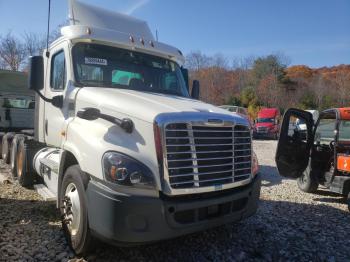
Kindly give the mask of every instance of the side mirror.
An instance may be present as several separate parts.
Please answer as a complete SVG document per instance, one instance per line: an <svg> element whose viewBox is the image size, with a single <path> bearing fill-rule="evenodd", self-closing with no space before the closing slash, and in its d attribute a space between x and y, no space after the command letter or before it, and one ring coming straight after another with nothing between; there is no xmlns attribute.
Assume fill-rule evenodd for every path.
<svg viewBox="0 0 350 262"><path fill-rule="evenodd" d="M188 69L181 67L181 71L184 78L185 83L188 91L189 91L189 74Z"/></svg>
<svg viewBox="0 0 350 262"><path fill-rule="evenodd" d="M84 109L80 109L77 113L77 117L87 120L92 121L92 120L96 120L100 117L101 113L99 109L95 108L82 108Z"/></svg>
<svg viewBox="0 0 350 262"><path fill-rule="evenodd" d="M56 96L52 97L51 104L54 106L58 108L62 108L63 106L63 96L61 95Z"/></svg>
<svg viewBox="0 0 350 262"><path fill-rule="evenodd" d="M198 80L193 80L193 82L191 96L193 99L197 99L197 100L199 99L200 89L200 84Z"/></svg>
<svg viewBox="0 0 350 262"><path fill-rule="evenodd" d="M33 56L29 58L29 74L28 85L29 89L36 91L42 90L44 86L44 68L43 57L41 56Z"/></svg>

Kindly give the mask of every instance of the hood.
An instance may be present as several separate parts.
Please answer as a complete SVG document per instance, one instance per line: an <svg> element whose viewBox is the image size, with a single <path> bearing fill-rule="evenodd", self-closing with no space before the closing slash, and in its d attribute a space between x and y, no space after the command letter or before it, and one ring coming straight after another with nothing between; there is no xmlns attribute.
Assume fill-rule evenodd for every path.
<svg viewBox="0 0 350 262"><path fill-rule="evenodd" d="M182 97L170 95L142 92L131 90L96 87L83 87L79 92L77 98L78 101L87 106L93 106L98 108L103 111L104 108L108 110L114 111L152 123L157 115L161 113L182 112L210 112L233 116L232 113L228 111L200 101ZM244 119L237 114L234 114L237 118Z"/></svg>

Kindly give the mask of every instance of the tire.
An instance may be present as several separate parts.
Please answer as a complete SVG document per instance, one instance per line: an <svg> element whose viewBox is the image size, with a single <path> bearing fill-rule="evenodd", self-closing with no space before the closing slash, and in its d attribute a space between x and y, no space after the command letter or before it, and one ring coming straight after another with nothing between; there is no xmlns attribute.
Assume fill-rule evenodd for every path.
<svg viewBox="0 0 350 262"><path fill-rule="evenodd" d="M17 156L18 146L18 142L21 137L24 137L24 135L20 134L16 135L15 135L12 141L12 143L10 155L10 163L12 178L15 179L17 178Z"/></svg>
<svg viewBox="0 0 350 262"><path fill-rule="evenodd" d="M90 251L92 240L89 227L88 218L87 201L85 192L88 184L88 176L80 169L79 165L73 165L67 169L64 175L59 196L59 204L63 229L68 242L71 247L77 255L85 255Z"/></svg>
<svg viewBox="0 0 350 262"><path fill-rule="evenodd" d="M300 190L307 193L315 193L317 190L319 184L318 181L316 173L312 170L311 165L311 161L310 159L309 163L302 176L297 179L297 184Z"/></svg>
<svg viewBox="0 0 350 262"><path fill-rule="evenodd" d="M30 188L33 186L35 181L36 175L35 171L33 167L33 159L35 154L38 150L38 145L35 141L31 139L27 139L25 136L21 136L18 140L18 147L16 157L16 162L17 174L18 180L21 186L25 187Z"/></svg>
<svg viewBox="0 0 350 262"><path fill-rule="evenodd" d="M10 151L13 138L15 135L15 133L8 133L4 135L2 141L2 158L5 163L8 164L10 163Z"/></svg>
<svg viewBox="0 0 350 262"><path fill-rule="evenodd" d="M4 132L0 132L0 159L2 159L2 141L5 134Z"/></svg>
<svg viewBox="0 0 350 262"><path fill-rule="evenodd" d="M350 210L350 192L349 192L347 198L347 202L349 212Z"/></svg>

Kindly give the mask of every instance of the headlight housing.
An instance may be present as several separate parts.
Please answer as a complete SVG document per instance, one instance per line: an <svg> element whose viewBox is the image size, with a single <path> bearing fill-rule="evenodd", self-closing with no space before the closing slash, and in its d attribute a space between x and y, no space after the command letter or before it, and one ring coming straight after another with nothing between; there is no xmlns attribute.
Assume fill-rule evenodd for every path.
<svg viewBox="0 0 350 262"><path fill-rule="evenodd" d="M102 161L104 176L106 181L120 185L137 187L155 189L155 183L154 176L151 170L146 166L140 162L126 155L120 153L114 152L108 152L104 154Z"/></svg>

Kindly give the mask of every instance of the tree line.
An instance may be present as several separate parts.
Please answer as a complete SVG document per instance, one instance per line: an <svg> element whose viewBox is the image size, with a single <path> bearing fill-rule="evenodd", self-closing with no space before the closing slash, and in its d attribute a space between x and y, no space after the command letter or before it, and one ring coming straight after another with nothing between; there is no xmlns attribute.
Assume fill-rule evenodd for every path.
<svg viewBox="0 0 350 262"><path fill-rule="evenodd" d="M201 100L210 103L218 105L227 104L247 107L249 113L252 118L256 117L257 112L263 107L277 107L283 112L286 108L293 107L304 109L315 109L322 110L326 108L335 107L350 106L350 65L342 65L330 67L323 67L314 69L304 65L289 66L289 58L281 53L258 57L235 58L229 59L220 54L208 56L198 51L187 54L186 61L186 65L190 70L190 78L199 80L201 83Z"/></svg>
<svg viewBox="0 0 350 262"><path fill-rule="evenodd" d="M66 25L67 22L62 23L64 24L58 26L57 28L50 32L49 37L45 34L38 34L30 32L25 32L19 36L14 35L10 30L7 34L1 35L0 33L0 69L5 69L15 71L22 71L26 70L28 61L28 57L41 54L46 47L48 42L49 44L60 36L60 27Z"/></svg>
<svg viewBox="0 0 350 262"><path fill-rule="evenodd" d="M290 106L305 109L316 109L321 110L326 108L346 106L350 106L350 65L342 65L331 67L324 67L314 69L304 65L289 66L289 58L281 53L258 57L251 56L242 58L234 58L230 59L221 54L208 56L199 51L189 53L186 57L186 66L190 71L190 78L199 80L201 84L200 100L217 105L227 104L247 107L251 117L255 117L261 107L277 107L282 111ZM5 69L17 71L25 71L27 67L28 56L41 54L46 47L47 36L31 33L25 33L18 37L10 32L4 35L0 35L0 69ZM59 29L63 24L49 34L49 43L56 39L60 34Z"/></svg>

